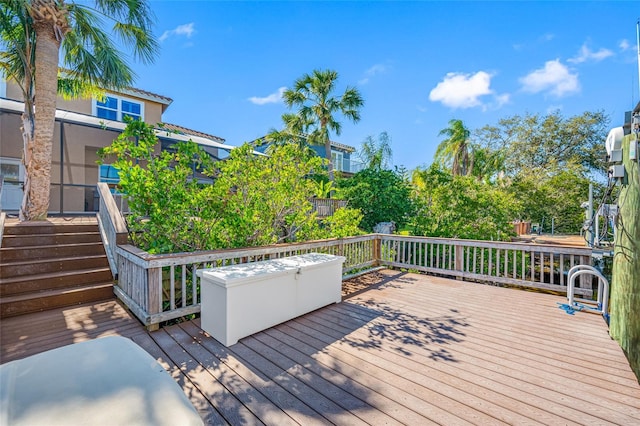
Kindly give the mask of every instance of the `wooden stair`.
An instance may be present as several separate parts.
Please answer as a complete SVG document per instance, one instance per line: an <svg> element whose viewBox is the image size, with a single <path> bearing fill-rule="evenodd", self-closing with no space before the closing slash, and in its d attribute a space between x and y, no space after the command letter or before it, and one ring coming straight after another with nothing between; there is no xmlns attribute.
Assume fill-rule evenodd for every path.
<svg viewBox="0 0 640 426"><path fill-rule="evenodd" d="M5 224L0 250L0 318L3 318L79 304L113 299L113 279L96 221L86 219L80 222L49 221L26 223L12 222Z"/></svg>

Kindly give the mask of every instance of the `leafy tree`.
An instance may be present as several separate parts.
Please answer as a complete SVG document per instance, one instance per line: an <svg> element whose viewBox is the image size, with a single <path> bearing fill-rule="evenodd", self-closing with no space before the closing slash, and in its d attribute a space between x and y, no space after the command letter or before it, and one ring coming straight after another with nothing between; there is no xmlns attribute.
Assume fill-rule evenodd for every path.
<svg viewBox="0 0 640 426"><path fill-rule="evenodd" d="M135 245L153 253L165 253L266 245L276 243L352 235L358 231L361 215L357 209L339 209L333 217L320 222L313 211L310 201L316 185L308 176L321 167L323 159L292 143L274 147L269 156L257 156L248 144L233 150L229 158L222 162L213 163L207 153L193 142L176 143L173 150L157 152L158 141L152 126L140 121L131 121L125 130L112 144L99 152L102 158L110 157L109 161L120 172L119 190L127 196L132 214L128 216L128 225ZM194 169L214 179L214 184L204 184L193 178Z"/></svg>
<svg viewBox="0 0 640 426"><path fill-rule="evenodd" d="M490 148L495 151L501 151L504 158L504 166L506 174L512 176L522 172L530 172L537 174L539 170L563 169L572 165L581 165L587 173L604 173L605 167L604 143L609 127L609 118L603 111L589 112L567 118L557 111L547 115L533 114L517 115L501 119L496 126L486 126L477 132L477 139L482 146Z"/></svg>
<svg viewBox="0 0 640 426"><path fill-rule="evenodd" d="M460 119L453 119L449 121L449 126L439 132L439 136L448 136L438 146L435 153L434 160L446 167L451 167L452 174L455 176L468 174L472 168L472 156L470 152L470 131Z"/></svg>
<svg viewBox="0 0 640 426"><path fill-rule="evenodd" d="M213 176L216 172L208 154L193 142L177 143L172 151L165 151L155 154L158 143L153 127L141 121L131 121L121 135L109 146L98 151L102 158L107 157L119 173L119 190L127 195L131 215L127 215L128 227L135 245L153 253L182 252L222 247L225 243L220 212L224 202L216 196L211 185L202 185L192 178L194 165L206 175Z"/></svg>
<svg viewBox="0 0 640 426"><path fill-rule="evenodd" d="M324 144L326 159L328 160L329 180L334 182L333 165L331 159L331 148L330 133L341 134L342 125L336 118L336 114L341 114L354 123L360 121L360 110L364 104L364 100L358 90L349 86L339 98L333 94L338 76L338 72L331 70L315 70L310 74L306 74L295 81L293 88L285 91L283 97L286 104L289 108L298 107L297 114L285 114L284 119L287 132L294 135L304 134L310 144Z"/></svg>
<svg viewBox="0 0 640 426"><path fill-rule="evenodd" d="M469 171L469 175L473 176L480 180L484 181L488 183L497 181L504 173L504 166L505 158L503 150L493 150L488 147L482 147L472 143L472 163Z"/></svg>
<svg viewBox="0 0 640 426"><path fill-rule="evenodd" d="M566 118L557 111L546 115L534 114L517 115L500 120L496 126L486 126L476 132L476 141L489 156L496 160L492 165L493 171L502 169L508 178L503 183L506 190L520 201L519 218L544 223L546 229L554 218L557 232L579 233L584 220L584 213L579 204L588 198L589 181L603 177L605 169L604 141L608 130L608 117L602 112L586 112L580 115ZM475 155L476 163L480 156Z"/></svg>
<svg viewBox="0 0 640 426"><path fill-rule="evenodd" d="M304 177L321 167L322 159L316 156L307 155L298 145L286 144L273 149L268 156L256 156L250 146L246 145L232 151L230 159L220 164L219 174L214 185L214 193L219 199L224 200L222 223L227 237L226 247L238 247L255 246L304 240L315 237L318 225L309 200L313 195L315 186L313 181Z"/></svg>
<svg viewBox="0 0 640 426"><path fill-rule="evenodd" d="M359 209L348 207L344 207L336 210L332 216L327 217L324 221L324 232L319 235L318 238L343 238L363 234L363 231L359 228L364 216Z"/></svg>
<svg viewBox="0 0 640 426"><path fill-rule="evenodd" d="M417 183L415 196L418 212L413 216L412 224L416 235L453 238L506 240L514 233L510 223L518 203L513 196L498 188L469 176L453 176L441 169L439 165L435 164L428 169L414 171L413 181Z"/></svg>
<svg viewBox="0 0 640 426"><path fill-rule="evenodd" d="M0 5L0 43L3 49L0 58L0 68L6 76L14 80L20 87L24 97L25 109L23 116L24 160L26 173L24 187L24 196L20 212L20 220L41 220L46 218L49 204L51 159L56 103L58 89L66 89L69 95L87 94L87 88L99 86L105 89L116 89L128 86L133 82L133 73L116 47L116 40L133 51L134 57L150 63L157 49L157 43L151 32L151 13L145 0L124 1L118 0L101 0L90 6L73 1L55 0L4 0ZM112 32L115 38L100 28L102 16L113 22ZM66 78L60 85L58 80L60 60L66 69Z"/></svg>
<svg viewBox="0 0 640 426"><path fill-rule="evenodd" d="M552 219L554 220L555 232L576 234L580 232L585 219L585 211L579 205L588 199L588 191L591 180L584 175L582 167L577 165L569 165L565 170L551 170L534 175L530 173L521 173L517 175L506 189L512 195L520 200L520 208L518 212L520 218L544 224L545 229L550 229ZM601 193L604 189L601 184L595 183L596 193Z"/></svg>
<svg viewBox="0 0 640 426"><path fill-rule="evenodd" d="M385 130L378 136L377 140L372 136L367 136L364 141L358 155L367 168L379 170L390 168L392 156L391 142L391 138Z"/></svg>
<svg viewBox="0 0 640 426"><path fill-rule="evenodd" d="M363 214L361 228L370 233L377 223L393 221L399 228L404 226L412 215L413 209L413 203L411 197L411 184L398 171L370 169L364 169L348 179L340 179L336 181L340 197L348 201L350 207L359 209Z"/></svg>

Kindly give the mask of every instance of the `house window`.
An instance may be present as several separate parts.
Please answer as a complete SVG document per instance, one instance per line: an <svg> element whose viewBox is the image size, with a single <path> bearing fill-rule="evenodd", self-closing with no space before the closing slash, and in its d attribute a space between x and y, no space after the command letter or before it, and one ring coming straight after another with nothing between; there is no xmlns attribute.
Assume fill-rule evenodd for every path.
<svg viewBox="0 0 640 426"><path fill-rule="evenodd" d="M333 151L332 149L331 153L331 157L333 165L333 169L339 171L343 171L343 153L338 151Z"/></svg>
<svg viewBox="0 0 640 426"><path fill-rule="evenodd" d="M0 157L0 207L4 210L12 211L13 210L19 210L22 201L23 193L22 186L24 182L24 167L19 158Z"/></svg>
<svg viewBox="0 0 640 426"><path fill-rule="evenodd" d="M117 169L111 165L107 164L101 164L99 167L99 177L98 182L104 182L110 184L115 184L119 183L120 179L119 177L119 173Z"/></svg>
<svg viewBox="0 0 640 426"><path fill-rule="evenodd" d="M111 95L105 97L104 101L94 100L94 114L96 117L114 121L124 121L125 116L138 120L143 120L143 104L132 100Z"/></svg>

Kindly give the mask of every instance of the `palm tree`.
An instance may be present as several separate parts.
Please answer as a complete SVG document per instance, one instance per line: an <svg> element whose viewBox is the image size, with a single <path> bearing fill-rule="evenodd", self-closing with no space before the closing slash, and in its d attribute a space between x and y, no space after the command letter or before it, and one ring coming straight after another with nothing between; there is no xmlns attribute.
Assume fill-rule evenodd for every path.
<svg viewBox="0 0 640 426"><path fill-rule="evenodd" d="M338 137L341 133L341 123L337 121L335 115L340 113L354 123L360 120L360 108L364 105L364 101L356 88L348 87L340 97L334 97L333 93L338 76L337 71L327 70L314 70L311 75L307 74L295 81L293 89L286 90L283 95L284 100L289 108L298 107L297 111L299 130L307 136L309 143L323 144L325 148L325 156L328 162L329 181L334 182L333 166L331 158L331 149L330 132L334 132Z"/></svg>
<svg viewBox="0 0 640 426"><path fill-rule="evenodd" d="M305 133L305 129L306 129L313 124L296 114L290 113L286 113L281 116L285 127L279 130L272 128L264 139L275 146L289 143L293 143L303 147L308 147L312 142Z"/></svg>
<svg viewBox="0 0 640 426"><path fill-rule="evenodd" d="M392 157L391 138L386 131L379 134L377 141L372 136L368 136L363 143L358 155L367 168L377 170L387 169L390 166Z"/></svg>
<svg viewBox="0 0 640 426"><path fill-rule="evenodd" d="M24 187L24 196L20 212L20 220L46 220L49 203L52 146L58 88L70 90L66 94L75 95L86 94L93 87L115 90L131 85L135 76L116 47L114 37L100 28L104 18L113 23L112 32L122 44L131 48L135 58L150 63L158 49L158 44L151 32L152 14L145 0L96 0L92 7L71 1L59 0L3 0L0 6L0 42L3 48L0 58L0 69L18 84L23 92L25 107L23 117L24 161L26 173ZM60 61L65 69L63 80L59 81Z"/></svg>
<svg viewBox="0 0 640 426"><path fill-rule="evenodd" d="M447 136L447 139L443 140L438 146L434 156L434 160L447 167L451 167L453 176L469 174L473 167L473 160L470 151L470 132L461 120L457 119L453 119L449 121L449 127L443 129L439 132L439 136Z"/></svg>

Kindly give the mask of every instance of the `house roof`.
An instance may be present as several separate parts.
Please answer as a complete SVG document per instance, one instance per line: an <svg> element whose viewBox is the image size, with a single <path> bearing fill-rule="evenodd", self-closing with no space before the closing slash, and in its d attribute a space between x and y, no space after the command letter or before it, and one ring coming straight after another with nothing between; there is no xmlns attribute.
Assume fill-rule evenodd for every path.
<svg viewBox="0 0 640 426"><path fill-rule="evenodd" d="M162 123L164 129L176 132L181 134L188 135L196 136L211 139L221 143L225 141L225 139L217 136L202 132L194 130L181 126L175 124L167 123Z"/></svg>
<svg viewBox="0 0 640 426"><path fill-rule="evenodd" d="M355 147L348 145L340 143L334 141L330 141L332 147L340 149L344 151L350 152L354 152L356 151ZM254 146L260 145L264 143L268 143L267 138L268 137L264 136L251 141L250 144Z"/></svg>
<svg viewBox="0 0 640 426"><path fill-rule="evenodd" d="M117 90L107 90L117 94L123 94L158 103L162 105L162 113L164 113L167 108L174 101L168 97L143 90L131 87L123 89Z"/></svg>
<svg viewBox="0 0 640 426"><path fill-rule="evenodd" d="M333 141L330 141L332 147L340 148L343 150L350 152L355 152L355 148L349 145L344 144Z"/></svg>
<svg viewBox="0 0 640 426"><path fill-rule="evenodd" d="M163 113L169 105L173 102L173 99L165 96L161 95L148 91L133 87L130 87L122 89L117 90L111 89L104 89L104 90L116 93L126 94L140 98L153 101L159 103L163 105L162 109ZM61 74L65 75L69 75L70 71L61 67L60 69Z"/></svg>

